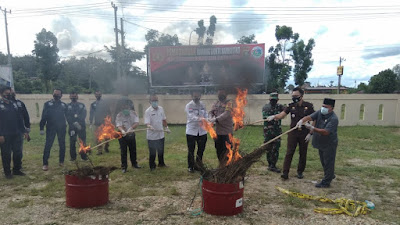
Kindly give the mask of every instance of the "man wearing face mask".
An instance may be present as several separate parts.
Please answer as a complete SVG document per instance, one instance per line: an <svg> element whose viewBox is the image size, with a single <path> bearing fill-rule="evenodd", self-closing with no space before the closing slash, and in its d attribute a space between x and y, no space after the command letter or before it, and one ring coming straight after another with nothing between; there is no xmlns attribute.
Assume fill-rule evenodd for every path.
<svg viewBox="0 0 400 225"><path fill-rule="evenodd" d="M196 168L195 166L194 155L196 143L197 141L198 150L196 156L196 162L202 162L203 154L206 146L207 138L207 132L202 128L201 123L202 119L208 119L208 114L204 103L200 100L201 96L201 92L198 90L194 90L191 95L193 99L185 106L185 111L187 115L186 134L187 143L188 149L188 171L193 173Z"/></svg>
<svg viewBox="0 0 400 225"><path fill-rule="evenodd" d="M306 166L306 162L308 143L311 138L312 132L307 129L303 126L299 126L297 129L293 131L288 134L287 149L284 161L283 168L283 173L281 176L282 179L287 180L291 164L297 145L299 145L299 161L297 171L297 178L300 179L304 178L303 172L304 172ZM292 97L293 103L290 103L288 107L285 110L278 114L270 116L266 119L269 121L283 119L286 115L291 114L291 119L290 128L296 127L300 119L306 116L311 115L314 111L313 104L309 102L303 101L304 91L299 87L295 87L292 92Z"/></svg>
<svg viewBox="0 0 400 225"><path fill-rule="evenodd" d="M227 100L227 94L225 89L221 88L217 91L218 97L218 101L213 105L211 110L209 113L210 118L209 121L216 124L216 128L217 138L215 142L216 153L220 163L224 163L225 161L227 149L226 146L226 142L230 143L229 134L233 134L233 121L231 113L233 108L231 100Z"/></svg>
<svg viewBox="0 0 400 225"><path fill-rule="evenodd" d="M1 87L0 90L1 97L0 102L0 143L1 155L4 173L7 179L11 179L14 175L18 175L22 176L26 174L21 171L22 165L22 150L21 145L22 139L21 137L23 133L26 133L21 117L19 113L17 103L12 101L11 87ZM13 159L13 173L11 173L11 156Z"/></svg>
<svg viewBox="0 0 400 225"><path fill-rule="evenodd" d="M132 167L139 169L140 167L137 162L136 143L135 135L134 131L139 124L139 119L135 111L131 109L129 101L124 102L126 103L121 103L122 111L117 114L115 122L117 127L120 131L122 133L123 137L119 139L120 148L121 152L121 163L122 173L126 173L127 169L127 151L129 147L129 154Z"/></svg>
<svg viewBox="0 0 400 225"><path fill-rule="evenodd" d="M62 93L61 89L54 89L53 94L53 99L44 103L41 120L40 121L40 134L43 135L45 134L44 130L44 126L46 126L46 140L44 149L43 160L43 165L42 169L47 172L48 168L48 160L50 156L50 151L54 141L56 134L57 136L60 150L59 153L59 166L64 166L65 150L66 121L65 115L67 108L66 104L61 101Z"/></svg>
<svg viewBox="0 0 400 225"><path fill-rule="evenodd" d="M158 155L158 167L166 167L164 160L164 144L165 140L164 131L168 133L171 132L167 125L166 116L162 107L158 105L158 98L156 94L152 94L149 101L151 105L145 112L144 122L148 128L146 138L147 136L149 151L149 165L151 171L155 170L156 166L155 162L156 154Z"/></svg>
<svg viewBox="0 0 400 225"><path fill-rule="evenodd" d="M75 161L77 156L76 149L76 143L78 136L81 142L82 141L84 146L86 146L86 127L85 120L87 112L84 104L79 102L78 101L78 94L75 92L71 92L70 97L71 103L67 104L66 118L69 126L68 130L70 139L70 160ZM86 153L80 153L82 159L87 160Z"/></svg>
<svg viewBox="0 0 400 225"><path fill-rule="evenodd" d="M325 98L322 106L320 110L315 112L312 114L303 118L298 122L298 126L305 125L305 127L314 133L312 140L313 147L319 150L319 154L321 163L324 171L324 177L321 182L315 185L318 188L325 188L329 187L331 182L335 177L334 172L334 168L336 155L336 151L338 143L337 131L338 123L338 118L333 110L335 105L335 99ZM315 126L308 123L305 123L309 121L315 121Z"/></svg>
<svg viewBox="0 0 400 225"><path fill-rule="evenodd" d="M276 165L279 155L279 149L281 144L281 140L280 138L267 145L267 160L269 165L268 170L279 173L282 171L276 167ZM269 116L273 115L278 114L284 110L284 106L278 103L279 98L278 97L278 93L274 92L270 94L270 102L263 107L262 112L263 119L267 119ZM273 120L269 121L264 121L264 143L265 143L274 138L282 133L281 124L281 120Z"/></svg>
<svg viewBox="0 0 400 225"><path fill-rule="evenodd" d="M111 113L110 108L104 100L102 100L102 95L101 91L96 91L95 94L96 101L93 102L90 107L90 114L89 118L90 128L92 130L94 130L94 134L96 137L96 131L100 125L101 126L104 122L104 120L107 116L111 116ZM98 150L97 155L101 155L103 152L103 144L96 149ZM105 152L109 152L109 143L105 143L104 148ZM98 140L96 144L99 144Z"/></svg>

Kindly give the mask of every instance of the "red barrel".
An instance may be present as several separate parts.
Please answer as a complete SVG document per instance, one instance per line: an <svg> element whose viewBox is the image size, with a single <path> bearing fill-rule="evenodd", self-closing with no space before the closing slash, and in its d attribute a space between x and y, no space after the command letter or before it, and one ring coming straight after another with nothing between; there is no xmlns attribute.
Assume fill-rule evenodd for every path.
<svg viewBox="0 0 400 225"><path fill-rule="evenodd" d="M94 207L104 205L108 203L109 199L109 184L108 177L96 176L98 177L93 176L81 178L77 177L78 176L65 175L66 197L66 205L70 207L77 208L81 208Z"/></svg>
<svg viewBox="0 0 400 225"><path fill-rule="evenodd" d="M204 179L202 182L203 210L203 211L209 214L215 215L230 216L238 214L243 211L243 194L244 190L243 181L233 184L222 184L210 182Z"/></svg>

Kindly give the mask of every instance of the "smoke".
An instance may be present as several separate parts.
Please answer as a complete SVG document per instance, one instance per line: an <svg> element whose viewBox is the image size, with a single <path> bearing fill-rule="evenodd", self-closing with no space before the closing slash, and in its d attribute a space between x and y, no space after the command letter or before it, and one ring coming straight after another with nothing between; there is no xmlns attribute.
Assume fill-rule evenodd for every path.
<svg viewBox="0 0 400 225"><path fill-rule="evenodd" d="M52 25L52 29L56 36L58 40L58 48L61 50L68 50L72 49L75 44L80 40L82 39L78 32L76 28L68 17L67 17L62 16L57 19L53 20Z"/></svg>

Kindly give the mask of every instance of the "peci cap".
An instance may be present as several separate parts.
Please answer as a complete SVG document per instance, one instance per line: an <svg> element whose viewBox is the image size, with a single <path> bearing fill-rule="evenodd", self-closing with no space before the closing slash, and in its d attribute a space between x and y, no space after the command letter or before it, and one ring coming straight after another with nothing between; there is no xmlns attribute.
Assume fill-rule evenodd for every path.
<svg viewBox="0 0 400 225"><path fill-rule="evenodd" d="M274 99L278 100L279 98L278 97L278 93L277 92L273 92L271 93L270 94L270 99Z"/></svg>
<svg viewBox="0 0 400 225"><path fill-rule="evenodd" d="M325 98L323 102L323 104L327 105L331 105L333 108L335 105L335 100L330 98Z"/></svg>

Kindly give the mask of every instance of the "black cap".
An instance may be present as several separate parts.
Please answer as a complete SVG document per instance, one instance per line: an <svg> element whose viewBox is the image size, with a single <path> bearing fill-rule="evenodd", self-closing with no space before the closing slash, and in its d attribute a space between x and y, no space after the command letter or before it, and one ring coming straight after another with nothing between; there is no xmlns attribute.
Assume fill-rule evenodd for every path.
<svg viewBox="0 0 400 225"><path fill-rule="evenodd" d="M335 100L330 98L325 98L323 102L323 104L327 105L331 105L333 108L335 105Z"/></svg>

